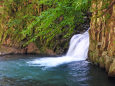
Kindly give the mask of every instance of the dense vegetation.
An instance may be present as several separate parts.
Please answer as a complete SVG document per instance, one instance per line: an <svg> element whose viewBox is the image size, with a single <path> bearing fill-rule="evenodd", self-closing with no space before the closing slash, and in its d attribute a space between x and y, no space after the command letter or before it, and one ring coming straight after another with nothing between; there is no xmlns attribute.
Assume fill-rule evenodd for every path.
<svg viewBox="0 0 115 86"><path fill-rule="evenodd" d="M3 11L0 15L0 39L1 43L10 38L10 39L14 44L18 42L22 42L23 47L27 45L28 43L33 42L34 42L42 46L51 48L55 48L56 44L55 42L54 44L54 38L56 43L56 39L58 40L65 39L69 39L73 33L74 34L76 31L76 26L78 26L85 21L86 14L90 6L90 0L4 0L4 3L2 3L3 7Z"/></svg>

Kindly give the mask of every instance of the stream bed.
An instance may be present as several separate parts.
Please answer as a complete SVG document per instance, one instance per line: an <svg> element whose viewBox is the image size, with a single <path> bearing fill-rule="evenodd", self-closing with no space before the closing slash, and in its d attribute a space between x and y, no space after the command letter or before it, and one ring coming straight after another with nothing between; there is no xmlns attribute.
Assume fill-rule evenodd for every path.
<svg viewBox="0 0 115 86"><path fill-rule="evenodd" d="M0 57L0 86L115 86L115 84L114 80L109 80L107 76L107 72L106 74L105 71L101 69L96 66L93 65L87 61L75 61L59 65L55 67L47 67L35 65L31 65L26 62L36 59L37 58L45 57L44 56L28 55L7 55L9 56L4 56Z"/></svg>

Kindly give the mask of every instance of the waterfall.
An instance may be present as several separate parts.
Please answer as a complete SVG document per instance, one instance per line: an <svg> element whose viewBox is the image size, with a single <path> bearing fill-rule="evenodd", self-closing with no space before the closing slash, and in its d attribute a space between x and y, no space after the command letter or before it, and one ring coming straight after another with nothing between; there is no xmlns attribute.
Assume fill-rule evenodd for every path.
<svg viewBox="0 0 115 86"><path fill-rule="evenodd" d="M82 34L78 34L73 36L70 41L70 46L68 51L66 55L67 56L68 56L81 59L85 60L87 57L88 50L89 46L89 34L87 30L86 32Z"/></svg>
<svg viewBox="0 0 115 86"><path fill-rule="evenodd" d="M84 32L86 33L80 34L75 35L71 38L69 48L67 54L65 56L57 57L50 57L42 58L34 59L30 61L26 62L31 66L39 66L50 67L54 67L62 64L71 62L76 61L86 60L87 59L87 55L89 46L89 35L88 31Z"/></svg>

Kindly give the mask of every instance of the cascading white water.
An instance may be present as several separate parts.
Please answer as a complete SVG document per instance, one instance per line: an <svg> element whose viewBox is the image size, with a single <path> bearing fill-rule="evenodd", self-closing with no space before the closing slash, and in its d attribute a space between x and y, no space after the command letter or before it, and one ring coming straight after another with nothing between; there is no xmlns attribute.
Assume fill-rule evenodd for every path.
<svg viewBox="0 0 115 86"><path fill-rule="evenodd" d="M55 57L41 58L35 59L31 61L27 62L30 66L41 66L50 67L54 67L61 64L68 63L73 61L77 61L86 60L89 46L89 34L87 30L85 33L81 34L74 35L71 39L69 49L66 55L64 56L59 57Z"/></svg>

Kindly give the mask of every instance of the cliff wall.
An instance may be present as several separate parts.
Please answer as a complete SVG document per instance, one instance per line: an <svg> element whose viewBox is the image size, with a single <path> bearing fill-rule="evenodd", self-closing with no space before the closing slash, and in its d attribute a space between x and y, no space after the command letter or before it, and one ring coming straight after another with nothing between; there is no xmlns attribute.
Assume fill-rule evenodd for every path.
<svg viewBox="0 0 115 86"><path fill-rule="evenodd" d="M94 63L95 64L99 65L101 68L105 68L108 73L109 76L115 76L115 0L92 0L92 4L91 8L92 16L91 20L89 33L90 35L90 40L89 57L90 61Z"/></svg>

